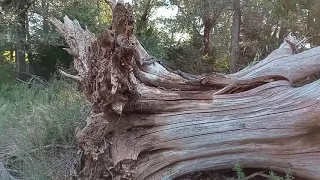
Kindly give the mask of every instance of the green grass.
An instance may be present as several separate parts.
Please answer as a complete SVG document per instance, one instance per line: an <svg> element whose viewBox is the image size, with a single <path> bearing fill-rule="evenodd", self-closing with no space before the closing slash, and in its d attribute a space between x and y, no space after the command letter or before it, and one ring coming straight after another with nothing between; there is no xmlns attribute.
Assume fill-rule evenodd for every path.
<svg viewBox="0 0 320 180"><path fill-rule="evenodd" d="M50 83L49 87L35 86L30 88L26 85L20 84L10 86L6 85L0 87L0 158L4 163L12 174L22 179L40 179L60 179L62 174L67 174L75 158L75 150L60 148L72 146L74 142L74 136L75 130L82 118L89 108L83 95L75 90L75 86L67 82L54 80Z"/></svg>

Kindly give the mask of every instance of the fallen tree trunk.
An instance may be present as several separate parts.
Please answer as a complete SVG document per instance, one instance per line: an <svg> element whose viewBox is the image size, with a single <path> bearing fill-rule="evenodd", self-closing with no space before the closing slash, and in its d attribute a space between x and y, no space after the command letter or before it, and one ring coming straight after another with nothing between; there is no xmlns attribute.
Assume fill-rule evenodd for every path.
<svg viewBox="0 0 320 180"><path fill-rule="evenodd" d="M299 45L300 41L289 35L282 45L265 59L254 65L234 74L226 75L217 73L210 76L191 75L180 71L172 71L157 63L144 49L133 34L133 17L130 5L110 2L113 12L112 28L96 39L88 30L83 30L77 22L65 18L63 23L55 19L50 20L65 38L70 47L67 51L74 56L75 68L80 72L78 76L64 74L80 82L87 97L93 103L93 109L87 121L87 125L76 135L77 142L83 153L82 159L78 164L78 179L133 179L137 180L152 179L172 179L191 172L232 168L235 163L240 162L243 167L263 168L283 171L288 168L297 176L313 179L320 179L320 122L319 117L320 95L317 91L320 86L320 80L295 89L292 84L320 71L320 47L297 54L293 54L291 43Z"/></svg>

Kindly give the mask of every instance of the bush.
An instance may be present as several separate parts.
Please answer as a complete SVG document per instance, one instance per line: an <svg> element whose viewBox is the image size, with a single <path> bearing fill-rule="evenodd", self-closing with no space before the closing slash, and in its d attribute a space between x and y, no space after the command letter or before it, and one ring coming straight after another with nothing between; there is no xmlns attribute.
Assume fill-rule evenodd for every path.
<svg viewBox="0 0 320 180"><path fill-rule="evenodd" d="M69 174L68 170L72 166L72 162L75 158L75 149L72 148L75 129L79 124L82 118L88 111L88 106L83 95L75 90L75 86L62 80L55 80L50 83L49 87L36 86L29 88L27 85L19 84L12 86L5 86L0 89L0 158L4 163L12 174L23 179L59 179L62 174Z"/></svg>

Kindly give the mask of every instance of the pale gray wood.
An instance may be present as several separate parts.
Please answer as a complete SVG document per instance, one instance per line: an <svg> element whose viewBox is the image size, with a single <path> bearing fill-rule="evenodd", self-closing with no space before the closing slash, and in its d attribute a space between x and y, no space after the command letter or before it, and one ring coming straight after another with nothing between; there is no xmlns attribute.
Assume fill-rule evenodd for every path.
<svg viewBox="0 0 320 180"><path fill-rule="evenodd" d="M320 116L319 112L320 104L320 94L316 92L320 87L320 80L299 88L293 88L286 82L273 82L247 92L231 95L219 95L214 97L211 103L203 104L183 105L175 112L167 112L149 116L137 123L137 127L144 128L118 134L113 139L112 157L115 163L128 159L137 160L135 179L171 179L189 172L208 170L216 170L226 168L231 168L239 161L244 167L273 169L283 171L290 168L295 175L313 179L320 179L320 158L316 158L320 152L320 131L314 131L320 128ZM154 152L139 160L139 156L146 151Z"/></svg>

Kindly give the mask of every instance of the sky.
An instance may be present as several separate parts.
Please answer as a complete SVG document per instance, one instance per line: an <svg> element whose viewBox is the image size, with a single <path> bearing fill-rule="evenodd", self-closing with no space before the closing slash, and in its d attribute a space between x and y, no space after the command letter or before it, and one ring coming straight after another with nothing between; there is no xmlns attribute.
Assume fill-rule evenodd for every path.
<svg viewBox="0 0 320 180"><path fill-rule="evenodd" d="M175 16L177 14L178 10L177 8L175 9L163 7L159 8L157 8L152 17L151 18L151 19L155 19L159 17L163 17L168 18ZM124 3L128 3L132 4L132 0L124 0Z"/></svg>
<svg viewBox="0 0 320 180"><path fill-rule="evenodd" d="M169 18L170 18L176 15L178 11L178 9L176 8L172 8L160 7L162 8L157 8L152 18L162 17Z"/></svg>

